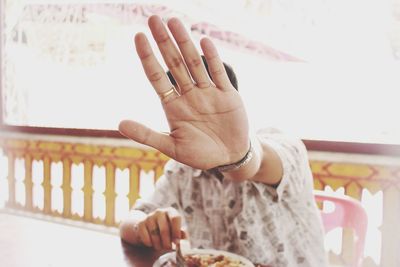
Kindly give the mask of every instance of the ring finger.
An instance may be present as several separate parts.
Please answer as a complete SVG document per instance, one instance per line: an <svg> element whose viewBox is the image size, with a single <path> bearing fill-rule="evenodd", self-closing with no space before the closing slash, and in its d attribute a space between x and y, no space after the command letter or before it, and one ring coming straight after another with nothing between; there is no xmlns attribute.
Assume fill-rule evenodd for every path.
<svg viewBox="0 0 400 267"><path fill-rule="evenodd" d="M179 96L176 92L168 94L168 93L173 87L161 65L159 63L154 54L148 41L146 37L143 33L138 33L135 37L135 44L137 53L141 61L143 68L148 79L151 83L156 92L164 104L175 99Z"/></svg>

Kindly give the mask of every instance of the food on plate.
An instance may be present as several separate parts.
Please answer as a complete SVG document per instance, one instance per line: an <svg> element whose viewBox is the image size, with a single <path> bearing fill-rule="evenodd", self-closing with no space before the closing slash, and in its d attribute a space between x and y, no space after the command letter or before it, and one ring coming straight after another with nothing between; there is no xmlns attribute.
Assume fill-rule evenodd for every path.
<svg viewBox="0 0 400 267"><path fill-rule="evenodd" d="M188 267L254 267L256 266L247 259L242 256L227 251L210 249L188 249L184 251L183 256L186 262L185 266ZM155 263L152 267L177 267L176 256L176 252L168 252L160 257Z"/></svg>
<svg viewBox="0 0 400 267"><path fill-rule="evenodd" d="M184 255L185 261L188 267L244 267L247 266L238 259L233 259L228 256L223 255L197 254ZM160 266L165 267L173 267L177 266L175 260L176 259L170 259Z"/></svg>

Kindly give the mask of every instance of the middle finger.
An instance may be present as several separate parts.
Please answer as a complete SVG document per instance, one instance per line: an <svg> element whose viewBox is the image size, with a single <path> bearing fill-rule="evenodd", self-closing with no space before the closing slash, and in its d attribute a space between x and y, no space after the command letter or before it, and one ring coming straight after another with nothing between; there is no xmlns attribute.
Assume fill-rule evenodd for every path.
<svg viewBox="0 0 400 267"><path fill-rule="evenodd" d="M181 91L180 93L183 94L189 91L194 88L194 85L191 77L189 74L180 52L172 41L167 31L165 26L160 17L154 15L150 17L148 23L154 39L156 42L168 68L171 72L179 87Z"/></svg>
<svg viewBox="0 0 400 267"><path fill-rule="evenodd" d="M170 226L166 213L163 212L158 214L157 219L158 226L160 230L161 243L164 249L171 249L171 235Z"/></svg>
<svg viewBox="0 0 400 267"><path fill-rule="evenodd" d="M168 22L168 26L180 50L188 68L191 75L196 84L200 88L208 88L211 84L211 82L204 65L202 59L188 33L185 29L182 23L179 19L175 18L171 18Z"/></svg>
<svg viewBox="0 0 400 267"><path fill-rule="evenodd" d="M149 217L146 222L146 226L150 235L153 247L157 250L159 250L163 247L161 245L160 230L158 226L158 224L155 217Z"/></svg>

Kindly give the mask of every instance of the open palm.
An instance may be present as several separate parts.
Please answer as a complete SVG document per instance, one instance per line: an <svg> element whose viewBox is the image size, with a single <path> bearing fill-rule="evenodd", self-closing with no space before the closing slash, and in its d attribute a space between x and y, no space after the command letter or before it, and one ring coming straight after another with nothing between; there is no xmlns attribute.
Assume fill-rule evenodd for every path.
<svg viewBox="0 0 400 267"><path fill-rule="evenodd" d="M135 37L136 50L140 58L147 77L160 97L170 128L170 134L160 133L134 121L122 121L119 128L122 134L140 143L151 146L178 161L198 169L209 169L221 165L235 162L242 158L248 149L249 143L247 116L241 98L230 82L223 65L212 42L205 38L199 43L206 58L213 83L208 75L198 52L180 21L175 18L168 20L168 27L178 45L178 48L170 38L168 32L160 18L152 15L149 19L149 27L167 66L177 83L176 91L171 90L172 86L165 72L154 55L147 39L143 33L138 33Z"/></svg>

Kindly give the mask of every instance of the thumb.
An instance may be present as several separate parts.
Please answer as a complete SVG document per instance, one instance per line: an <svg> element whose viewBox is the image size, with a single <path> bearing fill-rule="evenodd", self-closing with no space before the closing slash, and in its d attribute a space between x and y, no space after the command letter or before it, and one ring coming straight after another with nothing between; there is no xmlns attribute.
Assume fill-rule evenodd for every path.
<svg viewBox="0 0 400 267"><path fill-rule="evenodd" d="M126 120L122 120L119 125L119 130L122 135L139 143L150 146L163 153L170 157L173 157L174 145L173 138L166 134L155 131L140 123L134 121Z"/></svg>

